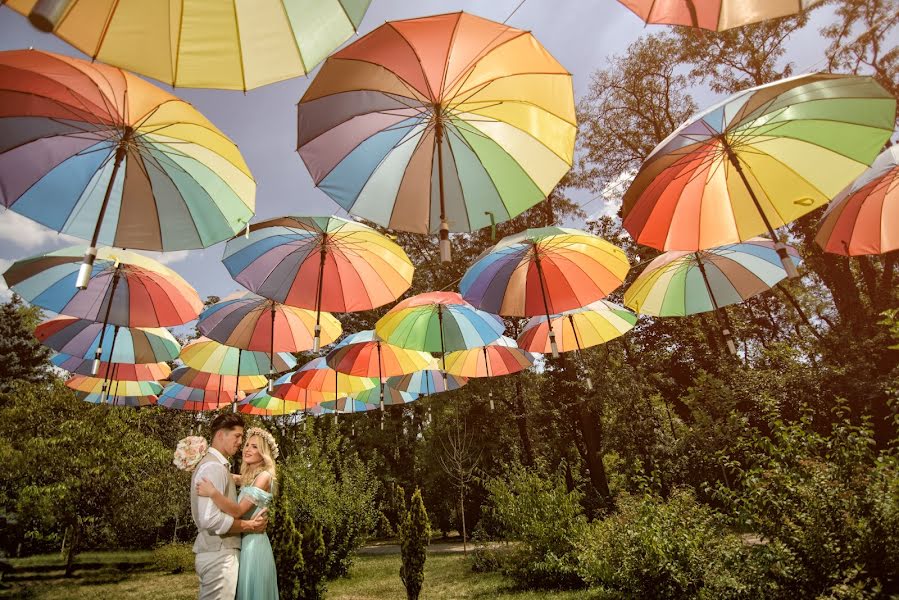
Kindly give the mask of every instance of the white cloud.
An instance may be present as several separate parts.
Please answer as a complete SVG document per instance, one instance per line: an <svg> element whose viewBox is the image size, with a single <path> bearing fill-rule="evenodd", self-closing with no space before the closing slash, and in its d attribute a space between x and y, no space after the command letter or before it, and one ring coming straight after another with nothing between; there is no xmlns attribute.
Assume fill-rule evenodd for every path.
<svg viewBox="0 0 899 600"><path fill-rule="evenodd" d="M58 247L80 243L85 243L77 238L54 231L10 210L5 210L0 216L0 239L4 239L19 247L25 252L29 252L49 246Z"/></svg>
<svg viewBox="0 0 899 600"><path fill-rule="evenodd" d="M12 294L7 285L5 279L0 278L0 300L3 304L11 300ZM0 273L5 272L14 261L11 260L0 258Z"/></svg>
<svg viewBox="0 0 899 600"><path fill-rule="evenodd" d="M181 251L159 252L142 251L140 253L161 263L166 265L170 265L174 263L183 261L189 257L198 258L202 255L202 250L195 251L179 250Z"/></svg>
<svg viewBox="0 0 899 600"><path fill-rule="evenodd" d="M588 220L597 220L604 216L609 216L614 217L620 208L623 200L623 195L630 185L636 175L636 171L632 170L628 170L623 172L615 179L607 184L600 193L601 203L601 208L596 212L589 216Z"/></svg>

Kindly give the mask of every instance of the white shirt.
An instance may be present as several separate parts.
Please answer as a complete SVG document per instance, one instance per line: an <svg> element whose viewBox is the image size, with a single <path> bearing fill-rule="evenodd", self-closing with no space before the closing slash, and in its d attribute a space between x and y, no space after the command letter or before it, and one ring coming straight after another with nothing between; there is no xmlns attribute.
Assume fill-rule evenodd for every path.
<svg viewBox="0 0 899 600"><path fill-rule="evenodd" d="M210 497L199 496L197 505L199 514L197 527L212 532L220 536L228 532L233 524L234 518L220 510ZM231 476L228 468L228 461L216 448L210 447L207 451L217 459L218 463L225 465L225 469L220 468L216 462L207 462L200 465L195 475L195 481L199 482L202 478L208 479L220 493L226 496L227 482L226 478Z"/></svg>

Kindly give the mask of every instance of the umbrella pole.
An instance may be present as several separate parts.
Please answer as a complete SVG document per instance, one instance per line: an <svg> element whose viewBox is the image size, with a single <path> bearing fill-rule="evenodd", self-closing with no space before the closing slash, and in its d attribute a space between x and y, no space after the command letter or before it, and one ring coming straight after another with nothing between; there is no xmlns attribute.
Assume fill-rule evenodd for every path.
<svg viewBox="0 0 899 600"><path fill-rule="evenodd" d="M379 395L380 410L383 412L384 410L384 386L382 373L381 352L381 347L380 342L376 342L378 362ZM382 430L383 428L383 414L382 416Z"/></svg>
<svg viewBox="0 0 899 600"><path fill-rule="evenodd" d="M442 364L441 372L445 390L447 387L447 376L445 364L445 356L446 352L445 350L444 335L442 311L442 305L438 304L437 306L440 335L441 349L441 366Z"/></svg>
<svg viewBox="0 0 899 600"><path fill-rule="evenodd" d="M686 0L686 4L690 15L692 26L695 28L699 28L698 17L696 8L693 0Z"/></svg>
<svg viewBox="0 0 899 600"><path fill-rule="evenodd" d="M274 372L275 374L273 357L274 355L274 346L275 324L275 319L276 315L275 310L275 302L271 300L271 319L270 352L270 361L269 378L267 384L269 395L273 390Z"/></svg>
<svg viewBox="0 0 899 600"><path fill-rule="evenodd" d="M439 246L441 262L451 262L451 248L449 238L449 229L446 217L443 173L442 144L444 133L442 118L439 104L435 103L434 107L435 113L435 136L437 145L438 163L438 173L440 212Z"/></svg>
<svg viewBox="0 0 899 600"><path fill-rule="evenodd" d="M726 322L722 318L719 311L719 307L715 298L711 287L699 252L695 253L697 263L699 268L711 301L715 311L715 314L722 328L722 333L725 339L729 351L731 355L736 356L736 349L731 332Z"/></svg>
<svg viewBox="0 0 899 600"><path fill-rule="evenodd" d="M576 326L572 315L570 313L568 316L571 325L575 340L577 350L577 354L580 355L582 348L580 344ZM586 386L588 390L593 390L592 380L588 375L585 379Z"/></svg>
<svg viewBox="0 0 899 600"><path fill-rule="evenodd" d="M120 263L116 262L107 305L102 325L100 337L91 368L91 375L96 376L98 371L102 352L102 347L111 309L112 302L119 278ZM112 362L112 357L110 353L110 360L106 362Z"/></svg>
<svg viewBox="0 0 899 600"><path fill-rule="evenodd" d="M106 369L104 375L104 380L102 386L102 391L105 392L109 384L111 384L112 378L109 365L114 364L116 365L116 372L118 368L118 363L112 363L112 362L108 360ZM114 333L112 343L110 349L110 360L113 356L113 355L119 330L119 326L117 324L114 328Z"/></svg>
<svg viewBox="0 0 899 600"><path fill-rule="evenodd" d="M240 366L242 354L242 349L238 348L238 354L237 371L235 383L235 391L233 400L232 405L232 411L237 413L237 404L239 392L239 388Z"/></svg>
<svg viewBox="0 0 899 600"><path fill-rule="evenodd" d="M559 356L558 347L555 338L555 333L553 329L552 320L550 315L544 282L544 277L541 262L535 245L534 252L534 256L537 269L541 292L549 330L549 339L553 358L558 358Z"/></svg>
<svg viewBox="0 0 899 600"><path fill-rule="evenodd" d="M789 278L797 278L799 274L795 264L787 253L786 244L780 241L767 217L734 152L722 135L720 139L730 161L739 175L767 229L775 245L775 249Z"/></svg>
<svg viewBox="0 0 899 600"><path fill-rule="evenodd" d="M312 351L317 353L320 348L320 330L321 299L323 288L323 272L325 267L326 257L326 253L325 244L327 240L327 234L323 234L322 244L320 252L320 264L316 295L316 321L314 329L314 335Z"/></svg>
<svg viewBox="0 0 899 600"><path fill-rule="evenodd" d="M493 377L490 373L490 366L489 359L486 346L482 347L485 360L485 370L488 378ZM495 410L492 387L488 390L489 406L491 411Z"/></svg>
<svg viewBox="0 0 899 600"><path fill-rule="evenodd" d="M76 287L82 290L86 289L89 282L93 264L96 257L98 238L118 171L127 151L127 146L133 134L133 129L129 126L125 126L125 131L122 139L118 144L115 155L115 159L109 183L102 202L90 245L85 254L76 281Z"/></svg>

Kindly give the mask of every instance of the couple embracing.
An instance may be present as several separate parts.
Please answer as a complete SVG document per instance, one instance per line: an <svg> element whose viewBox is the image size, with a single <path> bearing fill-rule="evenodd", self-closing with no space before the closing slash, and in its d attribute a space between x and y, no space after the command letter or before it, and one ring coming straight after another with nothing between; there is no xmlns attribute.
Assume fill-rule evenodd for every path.
<svg viewBox="0 0 899 600"><path fill-rule="evenodd" d="M212 422L210 447L196 465L191 480L191 512L199 534L194 545L196 571L200 580L199 599L204 600L269 600L278 598L277 582L273 552L265 530L267 523L267 510L272 500L275 482L275 460L278 455L278 447L270 433L255 427L244 431L244 420L239 414L229 413L217 416ZM230 474L229 461L242 447L243 447L240 475Z"/></svg>

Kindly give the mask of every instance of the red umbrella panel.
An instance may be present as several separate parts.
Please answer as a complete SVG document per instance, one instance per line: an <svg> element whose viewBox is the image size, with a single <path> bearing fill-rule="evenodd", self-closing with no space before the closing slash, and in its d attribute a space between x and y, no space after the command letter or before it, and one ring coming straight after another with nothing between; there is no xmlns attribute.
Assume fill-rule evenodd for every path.
<svg viewBox="0 0 899 600"><path fill-rule="evenodd" d="M93 360L65 354L56 354L51 359L51 363L58 367L76 375L95 376L102 379L128 381L158 381L168 378L172 371L165 362L142 364L100 362L97 374L92 374Z"/></svg>
<svg viewBox="0 0 899 600"><path fill-rule="evenodd" d="M247 391L259 389L267 384L266 376L249 374L238 377L233 375L223 375L216 373L201 371L184 366L172 370L169 379L173 382L189 387L207 390L234 390Z"/></svg>

